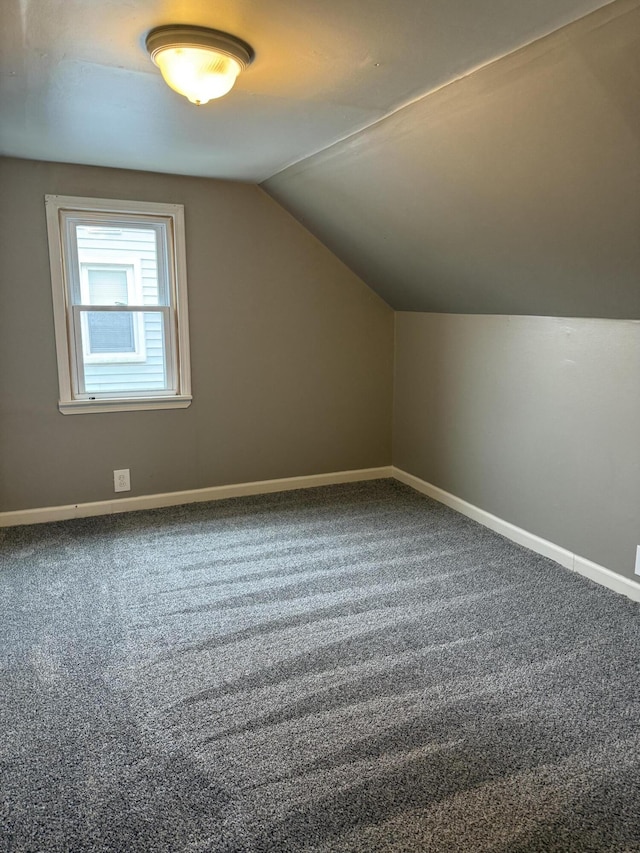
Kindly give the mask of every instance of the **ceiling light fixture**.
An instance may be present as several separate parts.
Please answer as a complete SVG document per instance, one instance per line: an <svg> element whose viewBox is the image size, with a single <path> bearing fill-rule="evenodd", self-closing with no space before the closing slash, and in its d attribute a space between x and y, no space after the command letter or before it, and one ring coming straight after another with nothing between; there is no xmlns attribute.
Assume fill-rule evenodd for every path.
<svg viewBox="0 0 640 853"><path fill-rule="evenodd" d="M241 40L222 32L202 27L179 25L159 26L150 31L146 38L146 46L152 60L159 68L166 83L177 92L185 96L194 104L200 105L226 94L232 88L239 73L251 63L254 57L253 49Z"/></svg>

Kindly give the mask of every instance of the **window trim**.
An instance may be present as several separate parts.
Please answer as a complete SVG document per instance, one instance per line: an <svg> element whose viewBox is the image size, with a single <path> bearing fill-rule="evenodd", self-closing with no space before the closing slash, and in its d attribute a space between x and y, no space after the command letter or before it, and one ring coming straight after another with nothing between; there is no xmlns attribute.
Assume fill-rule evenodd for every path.
<svg viewBox="0 0 640 853"><path fill-rule="evenodd" d="M72 414L180 408L187 408L192 402L191 385L187 295L186 249L183 205L174 204L52 195L45 195L45 202L50 260L55 337L59 384L59 411L64 414ZM173 352L166 351L167 368L174 371L177 392L143 393L116 396L109 391L81 397L73 393L72 374L77 368L77 359L72 351L71 328L74 306L70 305L69 292L71 271L65 268L65 252L63 246L66 236L62 223L63 213L108 213L115 217L133 215L137 217L161 217L168 220L166 245L169 279L167 283L174 320L171 331L165 327L165 335L172 335L174 343ZM145 306L150 311L162 306Z"/></svg>

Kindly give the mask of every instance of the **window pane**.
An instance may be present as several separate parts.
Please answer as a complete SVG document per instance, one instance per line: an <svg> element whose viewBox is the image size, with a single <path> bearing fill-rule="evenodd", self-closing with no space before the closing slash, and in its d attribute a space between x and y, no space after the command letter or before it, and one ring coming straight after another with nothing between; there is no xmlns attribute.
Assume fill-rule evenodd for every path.
<svg viewBox="0 0 640 853"><path fill-rule="evenodd" d="M152 305L168 305L168 289L162 267L164 260L163 250L165 229L160 223L153 227L123 225L119 227L95 226L77 223L75 230L79 267L120 267L117 283L115 270L110 274L108 270L90 270L90 279L100 280L98 287L101 292L99 298L92 299L90 304L117 304L107 298L114 288L121 291L124 272L123 267L128 267L134 279L133 291L129 290L129 298L116 301L125 304ZM74 298L77 304L83 304L78 293Z"/></svg>
<svg viewBox="0 0 640 853"><path fill-rule="evenodd" d="M89 353L93 354L106 353L135 353L134 317L132 313L108 312L87 312Z"/></svg>
<svg viewBox="0 0 640 853"><path fill-rule="evenodd" d="M83 338L83 354L84 390L88 394L106 392L116 395L139 391L156 392L160 393L171 389L168 376L164 329L164 314L160 311L138 312L122 311L81 311L80 327ZM111 337L110 345L116 346L115 317L121 326L118 330L117 346L122 346L125 338L123 318L128 322L127 332L132 335L137 347L132 350L93 350L92 323L99 322Z"/></svg>

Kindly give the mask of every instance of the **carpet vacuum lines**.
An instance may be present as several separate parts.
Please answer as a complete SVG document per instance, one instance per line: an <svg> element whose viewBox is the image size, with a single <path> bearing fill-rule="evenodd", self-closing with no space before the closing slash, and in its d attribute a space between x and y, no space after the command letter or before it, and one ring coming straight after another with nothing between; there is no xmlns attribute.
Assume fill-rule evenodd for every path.
<svg viewBox="0 0 640 853"><path fill-rule="evenodd" d="M392 479L339 484L0 530L0 851L6 853L378 853L640 853L640 624L638 604L563 568Z"/></svg>

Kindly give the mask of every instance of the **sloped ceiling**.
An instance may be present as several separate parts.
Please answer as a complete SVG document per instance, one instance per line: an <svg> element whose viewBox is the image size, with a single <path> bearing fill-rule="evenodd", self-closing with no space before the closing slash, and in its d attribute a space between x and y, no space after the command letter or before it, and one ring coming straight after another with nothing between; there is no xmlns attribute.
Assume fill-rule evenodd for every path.
<svg viewBox="0 0 640 853"><path fill-rule="evenodd" d="M538 314L640 318L640 0L339 0L100 0L2 0L0 39L0 155L261 182L263 186L397 310ZM167 88L143 49L150 28L165 23L191 23L230 31L252 43L257 58L228 97L198 109Z"/></svg>
<svg viewBox="0 0 640 853"><path fill-rule="evenodd" d="M405 107L392 116L271 178L263 186L397 310L522 314L640 319L640 1L618 1Z"/></svg>
<svg viewBox="0 0 640 853"><path fill-rule="evenodd" d="M66 0L0 0L0 153L18 157L252 181L259 181L373 123L409 101L603 6L609 0L267 0ZM198 109L167 88L143 47L149 29L167 23L193 24L228 31L251 43L257 56L229 96Z"/></svg>

